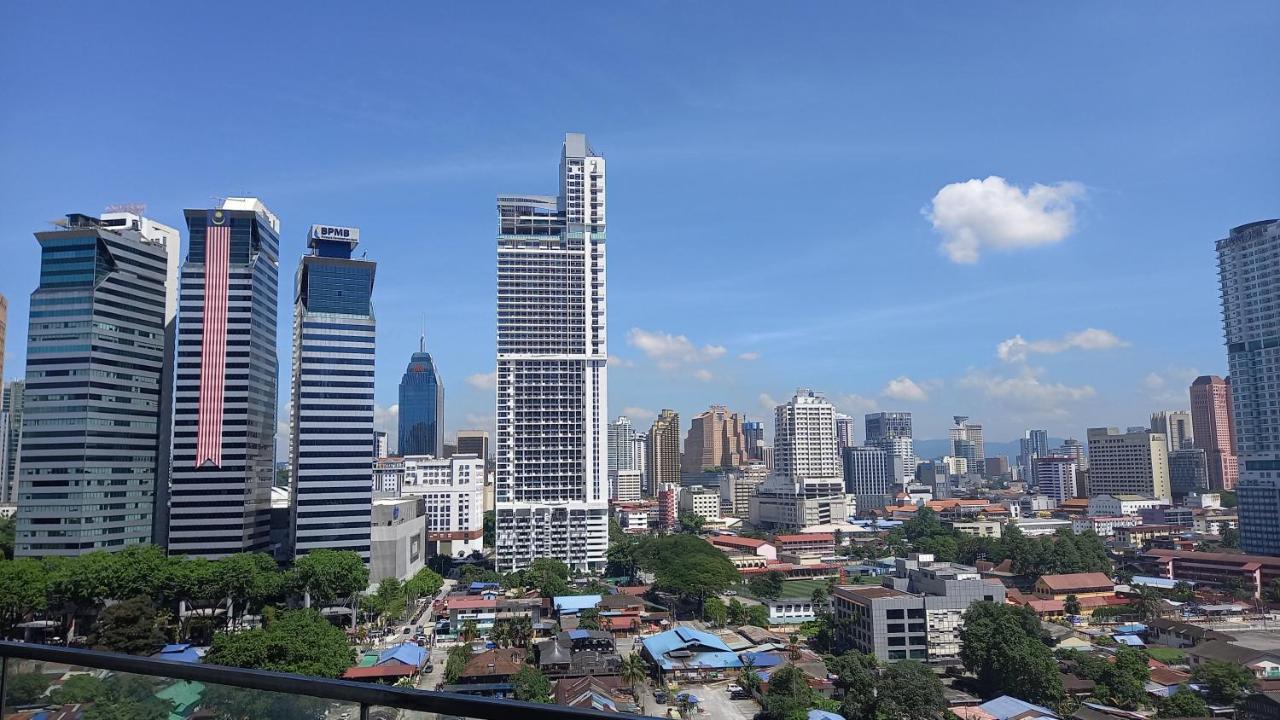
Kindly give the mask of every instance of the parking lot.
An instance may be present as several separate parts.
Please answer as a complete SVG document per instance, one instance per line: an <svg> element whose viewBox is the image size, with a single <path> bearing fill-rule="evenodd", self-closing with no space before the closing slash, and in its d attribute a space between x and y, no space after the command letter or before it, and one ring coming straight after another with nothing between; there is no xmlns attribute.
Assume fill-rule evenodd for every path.
<svg viewBox="0 0 1280 720"><path fill-rule="evenodd" d="M760 709L754 700L731 700L727 689L728 681L709 685L682 686L681 692L689 692L699 699L697 717L703 717L719 719L724 718L735 720L751 720ZM657 716L667 715L666 706L653 704L650 697L650 703L646 709L647 714ZM670 706L671 717L678 717L677 709L674 704Z"/></svg>

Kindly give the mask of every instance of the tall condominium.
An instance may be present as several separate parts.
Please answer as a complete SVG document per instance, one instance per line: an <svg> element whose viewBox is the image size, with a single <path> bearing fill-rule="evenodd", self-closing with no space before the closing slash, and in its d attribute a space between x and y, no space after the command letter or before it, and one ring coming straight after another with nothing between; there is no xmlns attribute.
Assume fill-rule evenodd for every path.
<svg viewBox="0 0 1280 720"><path fill-rule="evenodd" d="M0 401L0 448L0 483L0 502L7 504L17 503L17 479L19 474L24 396L26 384L25 380L14 380L4 384L2 397Z"/></svg>
<svg viewBox="0 0 1280 720"><path fill-rule="evenodd" d="M747 457L744 451L745 439L742 430L743 416L728 411L724 406L713 406L693 417L684 445L681 466L682 473L695 474L711 468L729 468L738 467L746 463Z"/></svg>
<svg viewBox="0 0 1280 720"><path fill-rule="evenodd" d="M609 424L608 431L608 467L609 471L622 470L637 470L635 431L629 418L625 416L619 416L615 421Z"/></svg>
<svg viewBox="0 0 1280 720"><path fill-rule="evenodd" d="M372 302L376 263L351 256L360 241L358 228L313 224L308 235L309 254L302 256L295 278L294 311L291 462L293 471L291 540L295 559L317 549L348 550L369 561L372 503L372 468L369 451L374 439L374 382L376 322Z"/></svg>
<svg viewBox="0 0 1280 720"><path fill-rule="evenodd" d="M1195 447L1205 451L1208 470L1208 481L1210 490L1234 490L1239 476L1236 443L1235 419L1233 415L1231 382L1215 375L1197 377L1190 386L1190 398L1194 443Z"/></svg>
<svg viewBox="0 0 1280 720"><path fill-rule="evenodd" d="M854 497L856 510L860 514L880 509L889 504L894 495L894 486L903 482L903 471L901 459L878 447L853 446L842 449L843 474L846 494Z"/></svg>
<svg viewBox="0 0 1280 720"><path fill-rule="evenodd" d="M854 418L846 414L840 413L836 413L835 418L835 431L838 447L842 449L856 445L855 423Z"/></svg>
<svg viewBox="0 0 1280 720"><path fill-rule="evenodd" d="M810 525L844 521L847 516L846 495L834 430L834 407L822 396L808 389L799 389L791 400L776 407L774 431L774 471L752 500L750 517L752 525L764 529L801 528Z"/></svg>
<svg viewBox="0 0 1280 720"><path fill-rule="evenodd" d="M1234 428L1240 465L1237 489L1241 549L1248 553L1280 556L1280 410L1276 406L1276 384L1280 377L1280 220L1272 219L1242 225L1231 230L1228 237L1216 242L1225 340L1227 348Z"/></svg>
<svg viewBox="0 0 1280 720"><path fill-rule="evenodd" d="M274 458L278 387L277 332L279 219L257 198L226 198L217 209L186 209L189 237L187 258L182 268L179 309L169 527L169 553L179 555L219 557L239 552L265 550L270 544L271 489L275 475Z"/></svg>
<svg viewBox="0 0 1280 720"><path fill-rule="evenodd" d="M743 432L748 458L752 460L764 460L763 449L766 443L763 423L759 421L743 421Z"/></svg>
<svg viewBox="0 0 1280 720"><path fill-rule="evenodd" d="M41 248L40 283L31 296L24 406L21 417L15 554L21 556L74 555L152 542L163 413L170 396L165 386L166 326L173 308L168 300L169 252L177 253L179 231L132 214L117 214L99 218L72 213L57 230L35 233Z"/></svg>
<svg viewBox="0 0 1280 720"><path fill-rule="evenodd" d="M497 318L496 567L504 572L526 568L535 558L556 558L579 570L603 569L608 540L606 270L605 158L590 148L585 134L566 134L560 163L558 196L499 196Z"/></svg>
<svg viewBox="0 0 1280 720"><path fill-rule="evenodd" d="M1161 499L1171 498L1166 439L1163 434L1151 432L1142 427L1123 432L1111 427L1087 429L1088 448L1090 461L1089 474L1089 494L1093 496L1102 495L1136 494Z"/></svg>
<svg viewBox="0 0 1280 720"><path fill-rule="evenodd" d="M1024 436L1019 440L1020 450L1018 460L1019 465L1020 479L1030 487L1035 487L1036 483L1035 472L1037 458L1045 456L1049 454L1047 431L1042 429L1029 429L1024 432Z"/></svg>
<svg viewBox="0 0 1280 720"><path fill-rule="evenodd" d="M634 461L634 469L640 472L642 487L642 495L651 497L655 494L649 478L648 463L648 433L635 432L632 442L632 457Z"/></svg>
<svg viewBox="0 0 1280 720"><path fill-rule="evenodd" d="M1086 470L1088 466L1087 452L1084 444L1077 439L1073 438L1064 439L1062 446L1052 451L1052 454L1062 456L1072 457L1076 462L1077 470Z"/></svg>
<svg viewBox="0 0 1280 720"><path fill-rule="evenodd" d="M1149 427L1152 431L1161 433L1166 436L1167 449L1171 452L1187 446L1192 446L1194 442L1193 423L1192 413L1187 410L1163 410L1154 412L1151 416Z"/></svg>
<svg viewBox="0 0 1280 720"><path fill-rule="evenodd" d="M968 471L980 475L985 474L985 453L983 438L983 429L980 424L970 423L968 416L953 416L954 425L949 429L949 434L952 445L952 455L964 458L968 461Z"/></svg>
<svg viewBox="0 0 1280 720"><path fill-rule="evenodd" d="M4 370L5 350L7 331L8 300L4 294L0 292L0 385L4 380Z"/></svg>
<svg viewBox="0 0 1280 720"><path fill-rule="evenodd" d="M904 481L913 480L917 463L913 447L913 433L912 416L910 412L878 412L864 415L865 444L870 447L878 447L899 458L903 467Z"/></svg>
<svg viewBox="0 0 1280 720"><path fill-rule="evenodd" d="M419 350L412 355L399 386L398 423L398 453L402 455L431 455L438 458L444 457L444 385L431 355L426 351L425 334L420 339Z"/></svg>
<svg viewBox="0 0 1280 720"><path fill-rule="evenodd" d="M648 432L647 458L648 474L651 489L661 488L665 484L679 485L681 480L680 427L679 414L672 410L662 409Z"/></svg>
<svg viewBox="0 0 1280 720"><path fill-rule="evenodd" d="M1038 493L1060 502L1075 497L1076 491L1076 477L1077 465L1075 459L1069 456L1053 455L1035 456L1033 473L1038 482Z"/></svg>
<svg viewBox="0 0 1280 720"><path fill-rule="evenodd" d="M482 430L464 429L458 431L457 440L457 455L474 455L483 462L489 458L489 432Z"/></svg>

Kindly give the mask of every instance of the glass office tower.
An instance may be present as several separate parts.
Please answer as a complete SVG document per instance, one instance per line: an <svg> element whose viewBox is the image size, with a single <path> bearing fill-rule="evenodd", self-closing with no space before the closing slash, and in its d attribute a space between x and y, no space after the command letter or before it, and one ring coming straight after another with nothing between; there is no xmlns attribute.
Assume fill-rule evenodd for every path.
<svg viewBox="0 0 1280 720"><path fill-rule="evenodd" d="M431 355L425 350L425 333L420 340L419 352L414 352L399 385L399 418L398 455L431 455L437 458L443 457L444 431L443 415L444 411L444 386Z"/></svg>

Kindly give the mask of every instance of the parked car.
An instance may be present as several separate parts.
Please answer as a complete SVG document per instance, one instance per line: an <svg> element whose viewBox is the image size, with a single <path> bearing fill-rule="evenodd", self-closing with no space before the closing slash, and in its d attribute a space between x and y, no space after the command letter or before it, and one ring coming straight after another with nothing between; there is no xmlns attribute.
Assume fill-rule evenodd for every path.
<svg viewBox="0 0 1280 720"><path fill-rule="evenodd" d="M735 683L731 683L727 687L728 692L731 699L742 699L749 698L750 694L741 686Z"/></svg>
<svg viewBox="0 0 1280 720"><path fill-rule="evenodd" d="M653 692L653 696L656 702L663 704L667 702L668 697L666 692L662 690L656 690Z"/></svg>

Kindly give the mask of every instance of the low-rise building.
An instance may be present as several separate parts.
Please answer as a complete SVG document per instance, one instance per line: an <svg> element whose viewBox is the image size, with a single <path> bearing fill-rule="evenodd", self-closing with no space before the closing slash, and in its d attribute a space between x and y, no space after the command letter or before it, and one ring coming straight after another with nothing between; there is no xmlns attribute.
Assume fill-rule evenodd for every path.
<svg viewBox="0 0 1280 720"><path fill-rule="evenodd" d="M987 601L1001 603L1005 601L1005 588L999 581L983 579L974 567L934 561L932 555L918 554L906 559L897 559L893 574L885 578L883 587L837 586L832 596L833 615L839 620L843 639L861 652L872 653L881 661L916 660L939 660L958 656L960 647L959 634L965 610L974 602Z"/></svg>
<svg viewBox="0 0 1280 720"><path fill-rule="evenodd" d="M614 505L614 517L623 531L629 534L646 534L657 527L657 505L650 502L629 502Z"/></svg>
<svg viewBox="0 0 1280 720"><path fill-rule="evenodd" d="M963 521L951 521L947 523L952 529L961 534L979 537L1000 538L1002 534L1003 522L998 520L967 520Z"/></svg>
<svg viewBox="0 0 1280 720"><path fill-rule="evenodd" d="M827 533L804 533L800 534L782 534L775 536L774 541L779 553L804 558L819 558L830 557L835 554L835 539L833 534Z"/></svg>
<svg viewBox="0 0 1280 720"><path fill-rule="evenodd" d="M1165 618L1155 618L1147 622L1148 631L1147 636L1148 642L1174 648L1189 648L1211 640L1230 639L1227 635L1203 626Z"/></svg>
<svg viewBox="0 0 1280 720"><path fill-rule="evenodd" d="M1030 518L1019 518L1012 521L1026 537L1036 537L1054 535L1059 529L1072 529L1072 520L1057 518L1046 518L1032 517Z"/></svg>
<svg viewBox="0 0 1280 720"><path fill-rule="evenodd" d="M1170 524L1145 524L1115 528L1114 535L1117 541L1131 547L1139 548L1143 547L1149 542L1156 539L1173 537L1189 531L1189 528Z"/></svg>
<svg viewBox="0 0 1280 720"><path fill-rule="evenodd" d="M1142 522L1140 517L1132 516L1091 516L1074 518L1071 522L1072 531L1076 534L1092 531L1102 537L1112 537L1118 528L1125 528L1138 526Z"/></svg>
<svg viewBox="0 0 1280 720"><path fill-rule="evenodd" d="M1256 649L1225 640L1212 640L1187 649L1188 664L1193 671L1202 664L1215 661L1244 666L1259 680L1280 680L1280 652L1270 650Z"/></svg>
<svg viewBox="0 0 1280 720"><path fill-rule="evenodd" d="M679 500L680 515L690 514L698 516L706 522L713 523L720 520L721 499L717 488L695 485L682 488Z"/></svg>
<svg viewBox="0 0 1280 720"><path fill-rule="evenodd" d="M1040 577L1035 584L1034 589L1035 594L1043 598L1064 599L1071 595L1081 598L1096 596L1115 595L1115 582L1103 572L1093 572L1091 573L1078 573L1045 575Z"/></svg>
<svg viewBox="0 0 1280 720"><path fill-rule="evenodd" d="M760 603L769 610L769 622L771 626L784 625L795 625L816 619L819 608L815 607L811 597L799 597L768 599L761 599Z"/></svg>
<svg viewBox="0 0 1280 720"><path fill-rule="evenodd" d="M778 560L778 552L775 545L765 540L753 538L725 535L708 537L709 542L727 555L744 555L757 556L767 560L774 561Z"/></svg>
<svg viewBox="0 0 1280 720"><path fill-rule="evenodd" d="M369 569L371 586L375 586L384 579L394 577L402 581L409 579L424 568L427 555L426 528L426 519L423 514L421 500L414 497L396 498L374 498L371 510L370 554Z"/></svg>
<svg viewBox="0 0 1280 720"><path fill-rule="evenodd" d="M816 482L796 481L780 476L774 476L760 486L755 497L751 498L750 521L753 526L765 530L795 530L811 525L842 521L849 517L849 505L841 482Z"/></svg>
<svg viewBox="0 0 1280 720"><path fill-rule="evenodd" d="M538 642L535 646L535 657L538 668L550 678L619 675L622 663L611 633L603 630L592 630L576 629L558 633L552 638Z"/></svg>
<svg viewBox="0 0 1280 720"><path fill-rule="evenodd" d="M676 628L647 637L642 640L642 657L658 668L662 681L677 680L713 680L728 677L742 667L742 662L723 640L713 634L687 627Z"/></svg>
<svg viewBox="0 0 1280 720"><path fill-rule="evenodd" d="M1137 515L1140 510L1168 505L1168 501L1164 499L1134 494L1101 494L1091 498L1088 503L1088 516L1110 516Z"/></svg>
<svg viewBox="0 0 1280 720"><path fill-rule="evenodd" d="M1280 557L1268 556L1161 549L1147 550L1142 556L1144 560L1154 566L1162 577L1198 584L1221 586L1237 579L1258 598L1280 578Z"/></svg>
<svg viewBox="0 0 1280 720"><path fill-rule="evenodd" d="M429 553L461 558L483 551L483 517L485 470L483 460L473 455L456 454L448 458L438 459L428 455L409 455L404 457L404 477L401 494L422 498Z"/></svg>

